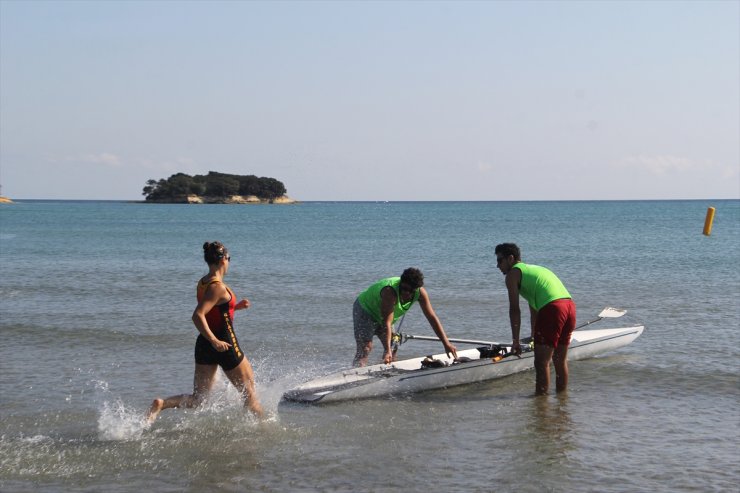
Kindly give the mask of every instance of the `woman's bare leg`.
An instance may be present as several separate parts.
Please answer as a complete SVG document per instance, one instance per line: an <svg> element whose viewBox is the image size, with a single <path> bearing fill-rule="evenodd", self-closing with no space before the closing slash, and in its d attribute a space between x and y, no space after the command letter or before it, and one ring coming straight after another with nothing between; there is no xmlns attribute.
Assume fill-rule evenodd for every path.
<svg viewBox="0 0 740 493"><path fill-rule="evenodd" d="M215 380L215 376L218 369L218 365L204 365L196 364L194 375L194 389L192 394L184 394L168 397L164 399L160 398L156 398L152 403L146 417L147 421L151 423L155 420L160 412L165 409L185 407L183 408L191 408L199 406L210 391Z"/></svg>
<svg viewBox="0 0 740 493"><path fill-rule="evenodd" d="M251 365L245 356L240 364L235 368L226 372L228 378L241 394L244 401L244 405L260 419L264 418L264 413L256 393L253 371Z"/></svg>

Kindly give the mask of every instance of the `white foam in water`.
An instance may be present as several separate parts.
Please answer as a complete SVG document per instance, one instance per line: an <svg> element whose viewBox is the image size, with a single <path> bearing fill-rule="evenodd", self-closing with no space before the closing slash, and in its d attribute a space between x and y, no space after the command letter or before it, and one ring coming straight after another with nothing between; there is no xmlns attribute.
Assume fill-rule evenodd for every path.
<svg viewBox="0 0 740 493"><path fill-rule="evenodd" d="M50 439L51 438L45 435L34 435L36 436L28 437L22 437L20 438L21 442L32 444L39 444L44 442Z"/></svg>
<svg viewBox="0 0 740 493"><path fill-rule="evenodd" d="M154 423L149 423L145 417L146 412L133 406L128 406L118 397L111 395L108 381L93 378L90 382L98 396L100 412L97 426L99 439L109 441L131 441L140 440L145 433L153 427L156 435L158 428L167 427L183 430L201 426L210 421L209 416L234 416L241 416L243 402L237 391L219 371L208 399L198 409L175 409L165 410ZM339 364L335 362L327 365L308 357L300 368L274 367L274 360L255 358L252 363L255 369L258 396L266 415L262 423L279 423L279 406L283 393L289 389L309 379L338 369ZM246 413L246 419L240 423L244 426L250 427L260 423L250 413ZM160 424L164 418L168 424Z"/></svg>
<svg viewBox="0 0 740 493"><path fill-rule="evenodd" d="M104 440L123 441L139 439L144 431L150 427L140 410L127 409L123 403L118 399L115 403L104 402L98 421L98 430L100 438Z"/></svg>

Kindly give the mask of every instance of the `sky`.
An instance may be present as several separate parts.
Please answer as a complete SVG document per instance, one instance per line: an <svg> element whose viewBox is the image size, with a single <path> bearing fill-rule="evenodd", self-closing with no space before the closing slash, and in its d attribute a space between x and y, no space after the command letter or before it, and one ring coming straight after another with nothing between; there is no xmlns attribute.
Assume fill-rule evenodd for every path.
<svg viewBox="0 0 740 493"><path fill-rule="evenodd" d="M373 1L32 1L0 0L0 194L15 199L94 199L141 200L146 180L166 178L175 173L205 174L209 171L272 177L284 182L290 197L299 200L545 200L740 199L740 1L417 1L407 2Z"/></svg>

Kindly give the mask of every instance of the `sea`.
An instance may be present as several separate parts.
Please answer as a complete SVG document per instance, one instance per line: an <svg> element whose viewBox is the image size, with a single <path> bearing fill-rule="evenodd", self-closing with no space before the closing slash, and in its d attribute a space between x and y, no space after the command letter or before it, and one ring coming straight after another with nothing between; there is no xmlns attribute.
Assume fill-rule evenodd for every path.
<svg viewBox="0 0 740 493"><path fill-rule="evenodd" d="M306 202L290 205L164 205L117 201L21 201L0 207L0 492L738 492L740 477L740 201ZM450 338L511 340L504 278L495 265L494 246L504 241L519 244L524 262L547 266L563 280L577 304L579 324L595 319L605 306L628 310L622 318L602 320L584 329L645 325L645 333L631 345L596 358L570 363L570 386L565 394L535 397L532 370L497 380L420 393L318 406L283 402L283 392L307 380L351 365L355 349L352 325L352 302L369 284L413 266L423 271L431 302ZM204 241L225 243L233 259L225 282L252 307L236 314L235 332L254 369L259 397L269 416L263 423L244 412L236 392L221 374L212 395L202 408L165 410L151 427L142 418L153 399L192 391L196 330L191 321L197 280L208 271L201 255ZM420 309L415 306L403 321L402 333L434 335ZM442 352L441 343L410 340L400 347L401 358ZM716 209L710 236L702 234L708 207ZM382 356L377 339L370 361L379 362ZM528 330L528 310L522 301L525 335Z"/></svg>

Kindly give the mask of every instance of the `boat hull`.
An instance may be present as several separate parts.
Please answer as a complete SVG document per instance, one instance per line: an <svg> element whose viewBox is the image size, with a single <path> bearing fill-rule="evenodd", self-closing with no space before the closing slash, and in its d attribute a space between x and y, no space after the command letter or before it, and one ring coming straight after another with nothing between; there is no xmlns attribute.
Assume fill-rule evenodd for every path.
<svg viewBox="0 0 740 493"><path fill-rule="evenodd" d="M388 365L383 364L340 371L307 382L285 393L283 399L295 402L322 403L356 399L364 399L402 393L410 393L474 383L508 376L534 367L534 355L532 351L524 352L520 358L509 356L497 361L488 357L482 357L479 349L458 351L458 358L465 362L455 363L444 354L433 355L433 359L448 365L436 368L422 368L423 357L401 360ZM635 326L622 328L578 331L573 333L568 354L569 360L585 359L626 346L642 334L644 326Z"/></svg>

